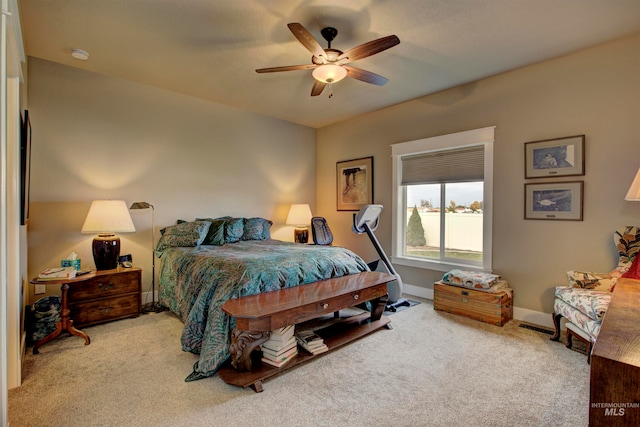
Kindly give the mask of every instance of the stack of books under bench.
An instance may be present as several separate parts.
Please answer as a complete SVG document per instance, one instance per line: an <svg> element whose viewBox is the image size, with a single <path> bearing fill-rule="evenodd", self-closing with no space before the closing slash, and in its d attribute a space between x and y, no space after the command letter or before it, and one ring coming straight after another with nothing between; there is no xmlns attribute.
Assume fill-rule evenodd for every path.
<svg viewBox="0 0 640 427"><path fill-rule="evenodd" d="M315 355L323 353L328 351L328 346L324 342L323 338L321 337L312 330L304 330L296 333L296 339L299 345L305 350L310 353Z"/></svg>
<svg viewBox="0 0 640 427"><path fill-rule="evenodd" d="M323 353L328 351L328 346L324 343L324 339L311 329L303 330L295 333L295 325L290 325L272 331L268 340L261 345L262 356L261 361L275 367L280 368L298 355L298 347L301 347L310 354L315 355Z"/></svg>
<svg viewBox="0 0 640 427"><path fill-rule="evenodd" d="M294 335L295 325L289 325L276 330L272 331L269 339L261 345L262 355L261 361L270 365L277 367L281 367L298 354L297 340Z"/></svg>

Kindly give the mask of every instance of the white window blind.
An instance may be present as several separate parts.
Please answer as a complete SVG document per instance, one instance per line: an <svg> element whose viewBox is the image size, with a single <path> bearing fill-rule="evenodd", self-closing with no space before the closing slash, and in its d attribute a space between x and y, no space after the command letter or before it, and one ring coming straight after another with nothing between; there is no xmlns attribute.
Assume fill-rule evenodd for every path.
<svg viewBox="0 0 640 427"><path fill-rule="evenodd" d="M454 149L436 151L401 157L402 174L401 185L409 185L461 182L482 181L484 177L484 145Z"/></svg>

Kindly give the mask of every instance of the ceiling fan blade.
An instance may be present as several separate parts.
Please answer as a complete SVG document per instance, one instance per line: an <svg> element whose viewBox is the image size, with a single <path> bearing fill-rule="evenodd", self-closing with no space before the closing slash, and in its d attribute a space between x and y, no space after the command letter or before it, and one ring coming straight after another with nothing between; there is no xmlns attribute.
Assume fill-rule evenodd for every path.
<svg viewBox="0 0 640 427"><path fill-rule="evenodd" d="M321 94L326 85L326 83L319 81L314 79L314 84L312 88L311 95L312 96L317 96Z"/></svg>
<svg viewBox="0 0 640 427"><path fill-rule="evenodd" d="M324 58L326 61L326 55L324 50L315 38L299 23L289 23L288 27L296 38L299 40L301 44L311 52L314 56Z"/></svg>
<svg viewBox="0 0 640 427"><path fill-rule="evenodd" d="M370 56L390 48L400 43L400 41L398 37L394 35L384 37L374 40L346 51L337 57L338 61L345 59L350 62Z"/></svg>
<svg viewBox="0 0 640 427"><path fill-rule="evenodd" d="M297 65L287 66L275 67L256 69L255 71L258 73L265 73L274 72L287 71L300 70L309 69L317 67L317 65L313 64L306 64L304 65Z"/></svg>
<svg viewBox="0 0 640 427"><path fill-rule="evenodd" d="M350 66L346 65L343 66L348 72L347 76L360 80L364 82L374 84L380 86L384 85L389 81L386 78L372 72Z"/></svg>

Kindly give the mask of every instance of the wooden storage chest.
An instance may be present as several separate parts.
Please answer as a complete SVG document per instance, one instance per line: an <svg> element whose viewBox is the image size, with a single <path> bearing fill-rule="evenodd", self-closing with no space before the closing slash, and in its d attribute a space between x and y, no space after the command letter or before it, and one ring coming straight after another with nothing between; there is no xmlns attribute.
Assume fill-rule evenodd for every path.
<svg viewBox="0 0 640 427"><path fill-rule="evenodd" d="M454 286L444 284L441 282L434 283L434 309L466 317L471 319L498 326L502 326L513 318L513 312L512 297L506 292L493 293L480 291Z"/></svg>

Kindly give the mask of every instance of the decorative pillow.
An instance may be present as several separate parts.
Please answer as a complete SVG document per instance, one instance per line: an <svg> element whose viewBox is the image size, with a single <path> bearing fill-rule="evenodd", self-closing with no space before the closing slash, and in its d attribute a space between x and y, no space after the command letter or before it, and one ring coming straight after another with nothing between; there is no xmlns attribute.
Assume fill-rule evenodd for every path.
<svg viewBox="0 0 640 427"><path fill-rule="evenodd" d="M267 240L271 239L270 229L273 224L274 223L270 220L259 218L263 223L263 234L262 236L263 240Z"/></svg>
<svg viewBox="0 0 640 427"><path fill-rule="evenodd" d="M244 231L244 218L231 218L225 220L224 231L225 239L225 243L233 243L237 242L242 239Z"/></svg>
<svg viewBox="0 0 640 427"><path fill-rule="evenodd" d="M221 220L228 220L233 218L230 216L222 216L224 217L210 218L212 217L206 218L196 218L196 221L209 221L211 222Z"/></svg>
<svg viewBox="0 0 640 427"><path fill-rule="evenodd" d="M203 239L202 245L214 245L219 246L224 245L225 241L224 235L224 231L225 219L220 218L218 219L212 219L210 218L202 219L199 218L195 220L202 221L207 221L211 222L211 225L204 240Z"/></svg>
<svg viewBox="0 0 640 427"><path fill-rule="evenodd" d="M161 253L165 249L169 247L192 247L200 245L204 240L211 225L211 222L207 221L195 221L193 222L185 222L172 226L167 227L160 230L162 235L156 247L156 251Z"/></svg>
<svg viewBox="0 0 640 427"><path fill-rule="evenodd" d="M615 285L617 278L607 274L601 274L588 272L574 271L567 271L567 275L569 283L572 288L580 288L592 290L611 292Z"/></svg>
<svg viewBox="0 0 640 427"><path fill-rule="evenodd" d="M233 243L238 242L242 238L244 230L244 218L235 218L228 216L216 218L196 218L196 220L208 221L212 222L217 221L224 221L223 229L224 227L224 243Z"/></svg>
<svg viewBox="0 0 640 427"><path fill-rule="evenodd" d="M214 245L221 246L226 243L225 238L225 228L226 222L233 218L226 216L225 217L213 218L196 218L197 221L208 221L212 223L212 224L202 244L207 245Z"/></svg>
<svg viewBox="0 0 640 427"><path fill-rule="evenodd" d="M628 271L624 273L621 277L626 278L636 279L640 279L640 267L639 262L640 256L636 255L634 258L632 263Z"/></svg>
<svg viewBox="0 0 640 427"><path fill-rule="evenodd" d="M187 223L188 221L180 219L177 219L176 221L176 225L181 225L179 224ZM160 229L160 231L161 235L164 235L165 231L171 227L167 227ZM196 219L196 221L201 221L198 219Z"/></svg>
<svg viewBox="0 0 640 427"><path fill-rule="evenodd" d="M273 223L270 221L263 218L248 218L244 220L244 229L243 233L242 240L265 240L270 239L270 228Z"/></svg>

